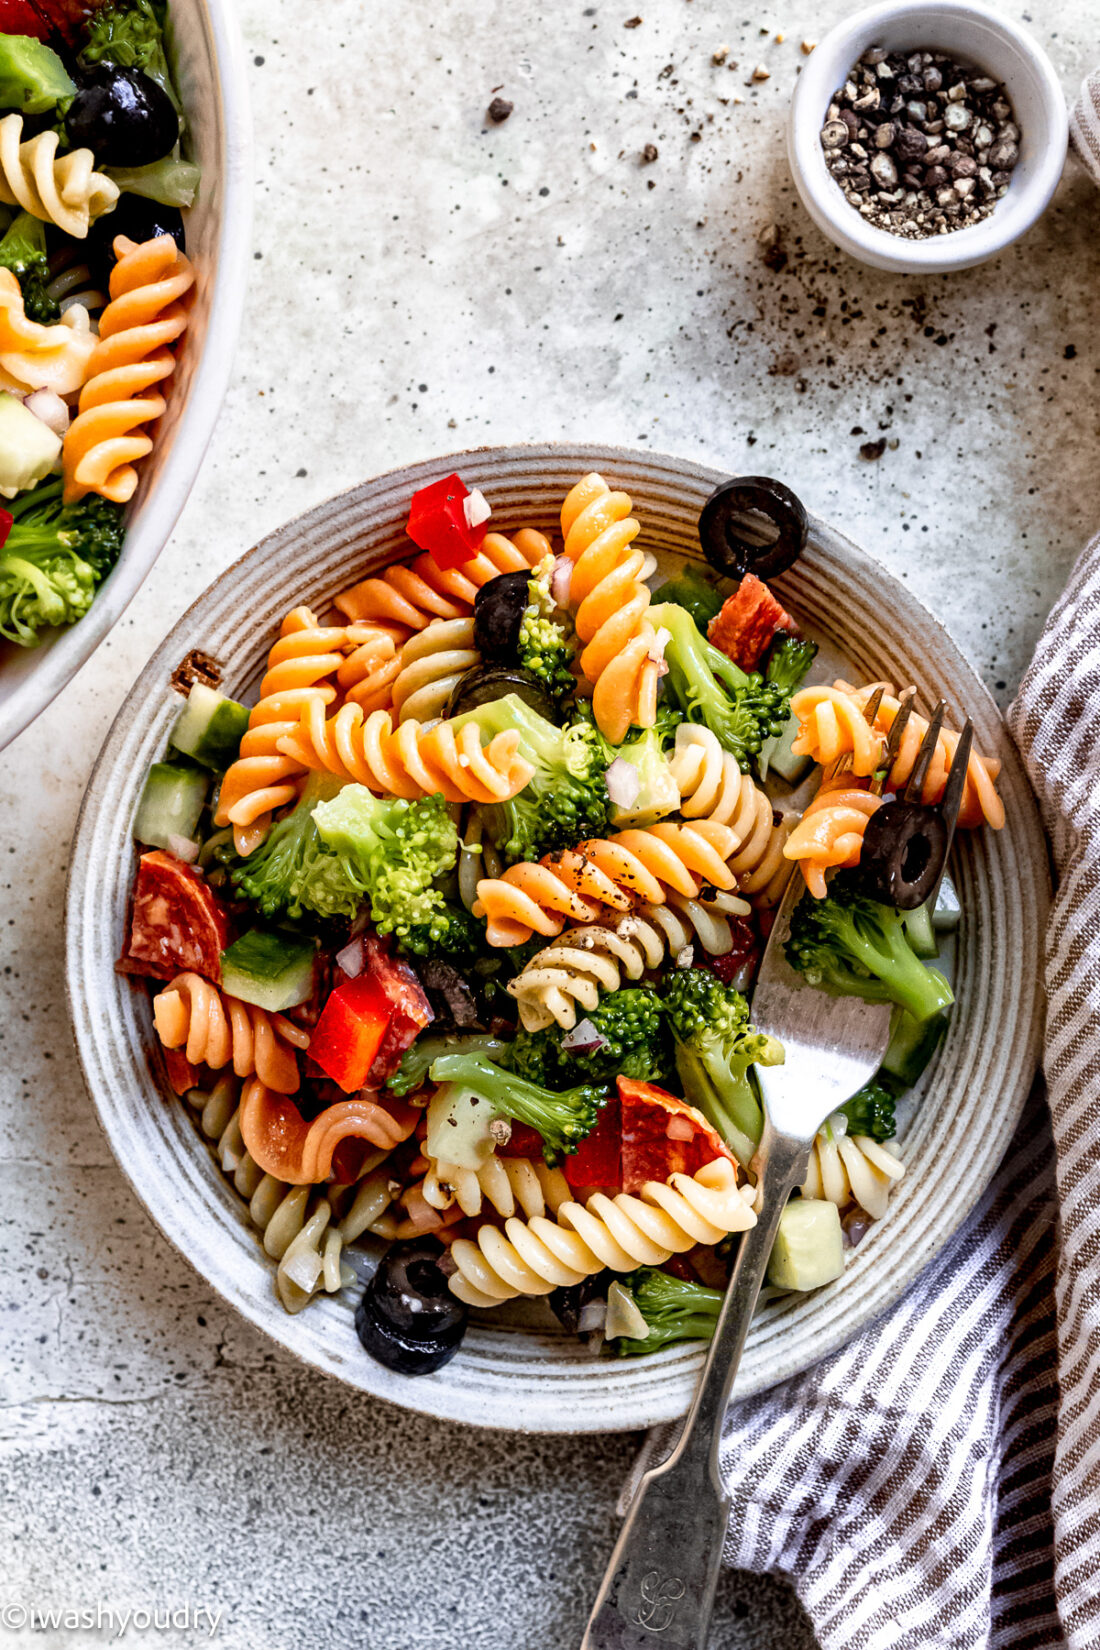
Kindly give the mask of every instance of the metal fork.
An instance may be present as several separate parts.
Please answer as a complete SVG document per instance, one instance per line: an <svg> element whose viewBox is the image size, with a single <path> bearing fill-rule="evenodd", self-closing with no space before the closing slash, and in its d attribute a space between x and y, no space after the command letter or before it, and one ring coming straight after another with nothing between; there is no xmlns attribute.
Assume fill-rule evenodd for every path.
<svg viewBox="0 0 1100 1650"><path fill-rule="evenodd" d="M830 995L811 986L787 964L784 951L793 910L806 889L797 872L784 895L763 959L752 1002L753 1022L785 1044L784 1065L756 1069L766 1119L756 1158L758 1223L743 1236L701 1379L675 1448L667 1459L643 1475L627 1514L587 1626L581 1650L639 1650L659 1644L666 1650L705 1650L730 1505L717 1458L722 1422L783 1209L794 1189L805 1181L812 1144L821 1124L878 1070L889 1039L891 1006ZM942 805L950 840L961 799L970 744L968 721L953 760ZM918 798L946 709L941 701L932 717L904 795ZM894 720L903 724L887 743L888 771L912 706L911 696ZM873 723L881 695L867 706Z"/></svg>

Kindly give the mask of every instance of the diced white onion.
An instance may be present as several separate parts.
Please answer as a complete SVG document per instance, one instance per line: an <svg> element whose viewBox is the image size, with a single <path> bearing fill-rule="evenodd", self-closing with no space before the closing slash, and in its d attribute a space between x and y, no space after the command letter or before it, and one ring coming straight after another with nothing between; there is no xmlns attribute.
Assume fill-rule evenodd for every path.
<svg viewBox="0 0 1100 1650"><path fill-rule="evenodd" d="M564 556L560 556L555 559L550 580L550 589L555 601L561 607L568 605L573 566L572 560Z"/></svg>
<svg viewBox="0 0 1100 1650"><path fill-rule="evenodd" d="M593 1050L602 1046L607 1040L597 1030L591 1020L584 1018L562 1038L561 1047L565 1052L573 1052L581 1048Z"/></svg>
<svg viewBox="0 0 1100 1650"><path fill-rule="evenodd" d="M335 960L344 973L353 978L358 976L363 971L364 959L363 947L359 939L355 939L346 946L338 953Z"/></svg>
<svg viewBox="0 0 1100 1650"><path fill-rule="evenodd" d="M70 411L64 400L53 390L46 388L40 388L25 398L25 404L28 409L58 436L64 436L68 429L70 421Z"/></svg>
<svg viewBox="0 0 1100 1650"><path fill-rule="evenodd" d="M578 1335L602 1331L606 1319L607 1309L607 1303L602 1300L591 1300L582 1307L578 1315L577 1326Z"/></svg>
<svg viewBox="0 0 1100 1650"><path fill-rule="evenodd" d="M470 528L476 528L491 517L491 508L480 489L472 489L463 500L464 513L467 524Z"/></svg>
<svg viewBox="0 0 1100 1650"><path fill-rule="evenodd" d="M680 968L688 968L692 966L694 955L694 946L689 944L684 946L677 952L676 959L676 965Z"/></svg>
<svg viewBox="0 0 1100 1650"><path fill-rule="evenodd" d="M197 842L180 835L170 834L167 838L168 850L175 857L185 863L194 863L199 854L199 846Z"/></svg>
<svg viewBox="0 0 1100 1650"><path fill-rule="evenodd" d="M631 807L637 799L640 791L641 781L638 769L630 762L620 757L616 757L606 770L606 784L609 797L617 807Z"/></svg>

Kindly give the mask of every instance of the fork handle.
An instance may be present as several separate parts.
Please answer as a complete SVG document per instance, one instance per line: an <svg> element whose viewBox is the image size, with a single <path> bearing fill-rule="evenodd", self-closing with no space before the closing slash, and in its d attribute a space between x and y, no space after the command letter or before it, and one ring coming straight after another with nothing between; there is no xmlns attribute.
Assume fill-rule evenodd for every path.
<svg viewBox="0 0 1100 1650"><path fill-rule="evenodd" d="M717 1463L721 1425L783 1208L792 1190L805 1179L810 1143L777 1133L768 1121L760 1146L762 1210L756 1225L743 1235L707 1360L677 1444L668 1459L645 1473L631 1503L588 1623L581 1650L650 1650L657 1643L665 1650L705 1650L727 1523L729 1501Z"/></svg>

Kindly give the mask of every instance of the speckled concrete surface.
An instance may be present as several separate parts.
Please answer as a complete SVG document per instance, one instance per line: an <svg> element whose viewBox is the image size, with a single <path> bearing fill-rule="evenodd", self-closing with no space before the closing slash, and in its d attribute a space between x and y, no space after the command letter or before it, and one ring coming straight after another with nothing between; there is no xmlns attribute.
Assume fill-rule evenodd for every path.
<svg viewBox="0 0 1100 1650"><path fill-rule="evenodd" d="M0 795L0 917L4 928L0 1143L0 1359L0 1603L221 1610L217 1640L235 1650L429 1650L448 1645L524 1650L574 1644L613 1532L613 1503L635 1439L528 1440L437 1425L364 1400L291 1364L228 1313L158 1235L112 1166L68 1043L61 979L64 856L88 770L116 707L156 640L205 584L263 531L369 472L468 444L561 436L647 443L736 470L772 471L906 578L944 618L1003 701L1012 692L1042 618L1094 517L1100 305L1096 195L1072 163L1048 218L1022 244L985 269L915 284L859 268L830 251L792 197L781 127L802 41L850 9L839 0L765 13L698 0L586 5L245 0L258 145L256 267L237 374L204 475L169 548L123 623L55 706L6 753ZM782 1586L727 1576L714 1635L722 1649L813 1642ZM1072 92L1096 48L1087 0L1021 8ZM108 1632L0 1631L0 1644L93 1644ZM506 125L488 128L482 114L495 88L516 105ZM205 1629L158 1635L165 1643L200 1643ZM880 434L888 445L877 462L858 456Z"/></svg>

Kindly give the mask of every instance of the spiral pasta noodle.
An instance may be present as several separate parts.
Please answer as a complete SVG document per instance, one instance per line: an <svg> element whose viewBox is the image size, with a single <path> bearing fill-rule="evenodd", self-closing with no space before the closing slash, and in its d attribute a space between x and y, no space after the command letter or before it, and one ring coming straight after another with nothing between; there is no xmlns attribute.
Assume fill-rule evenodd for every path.
<svg viewBox="0 0 1100 1650"><path fill-rule="evenodd" d="M450 722L443 720L425 728L412 718L394 727L390 713L379 709L365 716L360 705L348 703L326 721L322 702L304 704L298 729L276 741L278 751L301 766L327 772L392 797L411 799L441 793L448 802L476 801L486 803L508 800L522 790L534 773L533 766L519 754L519 732L501 732L482 748L478 727L469 723L456 734Z"/></svg>
<svg viewBox="0 0 1100 1650"><path fill-rule="evenodd" d="M625 912L637 903L664 905L668 889L694 900L705 883L729 891L736 881L726 862L739 843L735 832L718 821L698 820L690 824L667 822L617 833L610 838L583 841L574 849L547 854L540 862L515 864L498 877L479 880L474 915L488 919L487 940L493 947L523 944L533 933L555 936L569 923L593 923L604 906Z"/></svg>
<svg viewBox="0 0 1100 1650"><path fill-rule="evenodd" d="M309 1121L286 1094L267 1085L257 1076L245 1083L240 1106L241 1136L252 1158L265 1171L292 1185L312 1184L326 1179L331 1171L335 1150L346 1140L363 1140L387 1152L412 1135L421 1113L397 1100L385 1105L366 1090L330 1105Z"/></svg>
<svg viewBox="0 0 1100 1650"><path fill-rule="evenodd" d="M21 394L45 387L62 396L72 394L83 385L96 344L86 310L76 306L56 325L44 325L27 318L18 279L10 270L0 268L0 385Z"/></svg>
<svg viewBox="0 0 1100 1650"><path fill-rule="evenodd" d="M647 617L652 596L644 580L653 567L652 559L632 545L640 530L629 495L611 490L601 476L594 472L582 478L568 493L560 512L565 556L573 563L568 600L574 611L577 636L584 645L578 662L592 689L593 712L600 730L611 743L622 743L632 725L651 727L656 719L657 687L663 661L656 634Z"/></svg>
<svg viewBox="0 0 1100 1650"><path fill-rule="evenodd" d="M398 643L429 625L434 619L453 620L470 616L478 590L498 574L535 567L552 549L545 535L533 529L522 529L511 538L495 532L487 533L477 554L457 568L442 570L428 553L417 556L409 566L393 566L364 580L334 598L336 607L351 622L369 621L388 629Z"/></svg>
<svg viewBox="0 0 1100 1650"><path fill-rule="evenodd" d="M372 1227L392 1200L389 1173L377 1168L386 1155L379 1150L365 1159L355 1183L320 1187L292 1186L261 1170L244 1147L239 1121L239 1084L232 1078L220 1078L211 1091L189 1090L185 1096L224 1173L247 1204L251 1221L259 1229L265 1253L277 1262L274 1287L286 1311L297 1314L319 1290L335 1293L351 1278L341 1262L343 1248Z"/></svg>
<svg viewBox="0 0 1100 1650"><path fill-rule="evenodd" d="M82 147L58 157L58 133L47 130L23 142L23 117L15 112L0 119L0 203L21 208L40 220L51 223L75 239L86 238L91 221L113 209L119 197L119 188L108 176L95 170L93 151Z"/></svg>
<svg viewBox="0 0 1100 1650"><path fill-rule="evenodd" d="M890 1193L895 1183L904 1176L904 1165L889 1146L862 1135L835 1134L828 1128L819 1131L812 1146L806 1179L801 1188L803 1197L833 1202L842 1210L855 1202L873 1219L882 1218L886 1213Z"/></svg>
<svg viewBox="0 0 1100 1650"><path fill-rule="evenodd" d="M858 778L873 773L884 759L885 741L902 706L890 684L871 684L859 688L839 680L833 687L804 688L792 696L791 707L800 720L799 734L791 749L825 765L850 754L852 771ZM996 830L1004 826L1004 808L994 783L1000 770L1000 763L975 751L971 753L957 824L971 828L986 823ZM886 778L886 790L900 791L912 773L928 721L915 711L911 711ZM925 777L921 798L926 804L941 801L959 735L952 730L943 727ZM883 690L873 729L865 720L864 709L881 686Z"/></svg>
<svg viewBox="0 0 1100 1650"><path fill-rule="evenodd" d="M569 1184L561 1170L548 1167L544 1162L517 1157L504 1158L493 1154L479 1170L464 1169L440 1160L432 1160L422 1183L423 1196L432 1209L443 1210L455 1206L467 1217L478 1216L486 1202L502 1217L511 1218L519 1211L525 1220L555 1212L572 1196Z"/></svg>
<svg viewBox="0 0 1100 1650"><path fill-rule="evenodd" d="M314 704L323 719L325 707L335 699L337 690L330 680L343 666L347 627L321 627L312 611L305 606L294 609L283 621L268 658L267 669L237 757L222 779L214 823L233 826L238 852L248 855L265 837L273 811L297 799L308 765L281 752L279 741L297 730L303 710Z"/></svg>
<svg viewBox="0 0 1100 1650"><path fill-rule="evenodd" d="M697 943L709 955L724 955L732 948L732 938L726 916L674 894L663 906L642 905L618 921L572 927L533 956L506 988L518 1003L521 1022L527 1031L539 1031L556 1022L565 1031L576 1025L578 1010L588 1014L597 1007L602 993L618 990L623 981L639 981L647 971L660 967L667 953L675 958Z"/></svg>
<svg viewBox="0 0 1100 1650"><path fill-rule="evenodd" d="M139 245L120 235L114 242L118 260L110 276L111 301L100 316L99 340L87 364L87 377L80 395L78 414L65 435L62 456L65 501L72 502L92 491L119 504L130 500L138 484L135 463L152 451L152 437L141 427L161 417L167 404L158 387L174 373L176 358L168 346L176 342L188 325L188 313L180 301L195 283L192 266L170 235L163 235Z"/></svg>
<svg viewBox="0 0 1100 1650"><path fill-rule="evenodd" d="M183 1049L189 1062L219 1070L231 1064L238 1078L255 1074L263 1085L283 1095L297 1092L300 1080L295 1050L309 1047L309 1034L283 1017L237 1000L194 972L177 975L155 998L153 1004L154 1024L161 1043L168 1049Z"/></svg>
<svg viewBox="0 0 1100 1650"><path fill-rule="evenodd" d="M401 669L401 649L387 629L366 622L349 624L346 633L346 644L352 649L337 672L337 683L347 702L358 704L366 714L376 709L390 710L392 703L393 685Z"/></svg>
<svg viewBox="0 0 1100 1650"><path fill-rule="evenodd" d="M705 726L683 723L678 728L670 766L681 795L680 810L685 819L708 818L728 826L738 835L738 846L727 862L740 890L766 908L779 902L792 868L783 859L791 822L776 814L768 797L749 775L742 773L735 757L724 750L714 733Z"/></svg>
<svg viewBox="0 0 1100 1650"><path fill-rule="evenodd" d="M476 1241L460 1238L449 1249L456 1269L449 1281L450 1290L471 1306L488 1307L515 1297L544 1295L559 1287L571 1287L606 1267L624 1273L644 1264L657 1266L700 1243L714 1245L730 1232L750 1229L756 1218L738 1186L734 1166L726 1159L717 1159L691 1176L675 1172L667 1183L648 1181L639 1195L594 1193L584 1205L571 1200L559 1205L555 1217L507 1218L502 1231L494 1225L481 1226Z"/></svg>
<svg viewBox="0 0 1100 1650"><path fill-rule="evenodd" d="M825 872L834 867L853 867L858 864L868 820L881 804L881 798L853 784L849 774L843 773L831 780L826 779L786 841L782 851L787 859L800 863L808 890L814 898L823 899L827 893Z"/></svg>
<svg viewBox="0 0 1100 1650"><path fill-rule="evenodd" d="M472 617L450 620L436 620L405 642L400 650L399 667L392 684L391 697L394 714L399 723L411 719L422 722L444 716L452 693L464 673L480 663L481 656L474 642L474 623Z"/></svg>

